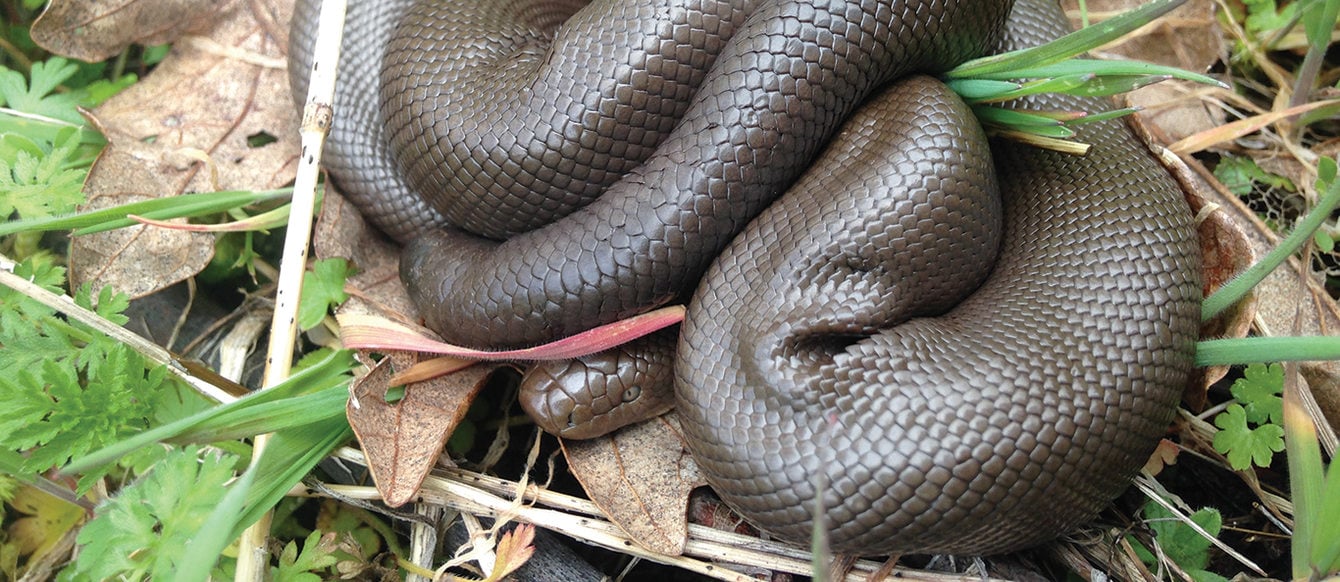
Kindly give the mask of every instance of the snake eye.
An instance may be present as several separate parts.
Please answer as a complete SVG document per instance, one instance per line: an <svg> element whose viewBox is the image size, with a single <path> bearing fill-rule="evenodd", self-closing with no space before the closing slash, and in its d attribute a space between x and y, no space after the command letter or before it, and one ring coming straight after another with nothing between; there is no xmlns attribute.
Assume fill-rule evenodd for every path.
<svg viewBox="0 0 1340 582"><path fill-rule="evenodd" d="M622 396L622 401L625 403L630 403L636 400L640 397L641 387L634 385L623 391Z"/></svg>

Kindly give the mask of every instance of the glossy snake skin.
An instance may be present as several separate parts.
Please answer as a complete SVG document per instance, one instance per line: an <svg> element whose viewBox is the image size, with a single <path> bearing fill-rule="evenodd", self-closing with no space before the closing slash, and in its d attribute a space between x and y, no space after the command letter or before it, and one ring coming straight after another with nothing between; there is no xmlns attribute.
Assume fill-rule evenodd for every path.
<svg viewBox="0 0 1340 582"><path fill-rule="evenodd" d="M583 9L556 2L510 0L435 2L395 1L352 4L341 88L327 167L370 220L407 245L401 271L429 324L451 342L510 348L558 338L692 294L674 365L676 399L690 449L721 496L757 526L789 540L808 541L817 498L835 551L871 554L898 552L989 554L1037 544L1089 519L1128 484L1167 426L1192 364L1200 301L1199 258L1193 227L1176 185L1118 121L1082 125L1079 138L1094 149L1083 159L987 140L963 103L939 83L925 76L986 52L1040 43L1066 31L1059 9L1045 1L967 0L740 1L664 0L598 1ZM291 53L296 89L304 87L317 1L301 1L296 15ZM1026 107L1103 109L1102 102L1055 98L1031 101Z"/></svg>

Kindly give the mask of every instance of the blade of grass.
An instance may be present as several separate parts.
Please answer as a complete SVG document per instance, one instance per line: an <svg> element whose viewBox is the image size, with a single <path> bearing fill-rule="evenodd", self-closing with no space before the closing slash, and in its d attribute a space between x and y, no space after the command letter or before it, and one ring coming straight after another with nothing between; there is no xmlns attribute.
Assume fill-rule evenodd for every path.
<svg viewBox="0 0 1340 582"><path fill-rule="evenodd" d="M1157 0L1138 8L1107 20L1099 24L1081 29L1044 45L973 60L959 66L943 75L944 79L987 78L1009 70L1039 67L1066 59L1111 41L1146 24L1181 5L1185 0Z"/></svg>
<svg viewBox="0 0 1340 582"><path fill-rule="evenodd" d="M173 438L202 426L209 427L217 423L218 418L236 414L249 408L326 389L347 381L345 373L352 365L351 352L342 351L332 353L317 364L293 376L283 383L265 391L259 391L228 404L206 410L183 419L144 431L119 442L76 459L61 470L65 474L76 474L112 462L130 452L151 443Z"/></svg>
<svg viewBox="0 0 1340 582"><path fill-rule="evenodd" d="M1315 427L1299 399L1297 382L1292 387L1286 386L1283 398L1283 416L1289 475L1290 497L1295 506L1292 542L1292 566L1294 580L1314 579L1311 566L1312 544L1317 540L1318 524L1316 512L1321 499L1324 471Z"/></svg>
<svg viewBox="0 0 1340 582"><path fill-rule="evenodd" d="M283 198L290 195L291 188L259 192L243 191L229 191L189 194L141 201L98 210L66 215L13 221L0 224L0 236L27 231L45 231L75 229L75 235L90 234L139 224L129 215L136 215L159 220L207 215L266 201Z"/></svg>
<svg viewBox="0 0 1340 582"><path fill-rule="evenodd" d="M1073 155L1083 156L1088 153L1089 145L1065 139L1052 138L1010 129L991 129L989 134L1018 142L1022 144Z"/></svg>
<svg viewBox="0 0 1340 582"><path fill-rule="evenodd" d="M1024 85L1019 82L978 79L958 79L945 81L947 86L966 101L970 103L985 102L981 100L996 98L999 95L1019 90Z"/></svg>
<svg viewBox="0 0 1340 582"><path fill-rule="evenodd" d="M1127 108L1117 109L1095 114L1089 114L1066 122L1070 125L1103 121L1120 117L1141 111L1141 107L1129 107Z"/></svg>
<svg viewBox="0 0 1340 582"><path fill-rule="evenodd" d="M1137 61L1118 61L1077 58L1033 67L1021 67L974 78L991 80L1030 79L1042 79L1087 74L1099 76L1164 76L1218 86L1224 86L1222 82L1207 76L1176 68Z"/></svg>
<svg viewBox="0 0 1340 582"><path fill-rule="evenodd" d="M1031 95L1050 92L1064 93L1075 89L1093 80L1094 76L1091 72L1073 75L1068 75L1051 78L1036 79L1023 83L1013 83L1017 86L1012 89L985 96L978 99L967 99L970 104L985 103L997 103L1012 100ZM975 81L981 83L1008 83L1004 81L983 79Z"/></svg>
<svg viewBox="0 0 1340 582"><path fill-rule="evenodd" d="M1293 231L1275 248L1259 261L1231 280L1204 301L1202 308L1202 320L1206 321L1218 315L1238 301L1270 273L1311 239L1313 234L1340 204L1340 180L1331 179L1316 206L1301 220ZM1335 175L1335 161L1328 158L1321 158L1318 168L1320 175Z"/></svg>
<svg viewBox="0 0 1340 582"><path fill-rule="evenodd" d="M1268 363L1290 361L1315 361L1340 359L1340 337L1324 336L1257 337L1205 340L1198 342L1195 365L1199 367L1221 365L1238 365L1254 363Z"/></svg>
<svg viewBox="0 0 1340 582"><path fill-rule="evenodd" d="M241 515L232 533L235 538L267 512L322 460L328 456L337 448L354 437L345 416L341 415L303 426L286 429L273 433L257 464L257 482L247 496L246 509Z"/></svg>

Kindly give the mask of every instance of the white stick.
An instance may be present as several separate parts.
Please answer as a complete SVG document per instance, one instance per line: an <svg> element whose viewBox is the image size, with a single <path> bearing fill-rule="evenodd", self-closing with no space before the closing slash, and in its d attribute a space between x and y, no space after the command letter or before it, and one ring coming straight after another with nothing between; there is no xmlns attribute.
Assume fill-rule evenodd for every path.
<svg viewBox="0 0 1340 582"><path fill-rule="evenodd" d="M263 385L267 388L283 381L289 376L297 331L297 311L306 264L320 160L325 138L333 117L333 97L347 2L343 0L325 0L322 5L308 93L305 103L301 128L301 153L294 186L286 238L281 261ZM268 575L269 565L267 543L272 514L268 512L245 531L240 539L235 581L240 582L263 582ZM255 439L252 462L259 462L269 435L260 435Z"/></svg>

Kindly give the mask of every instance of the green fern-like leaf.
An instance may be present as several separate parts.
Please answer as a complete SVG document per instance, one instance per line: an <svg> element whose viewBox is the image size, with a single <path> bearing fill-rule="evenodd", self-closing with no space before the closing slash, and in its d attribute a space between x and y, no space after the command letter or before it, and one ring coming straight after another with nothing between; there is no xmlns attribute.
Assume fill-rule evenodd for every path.
<svg viewBox="0 0 1340 582"><path fill-rule="evenodd" d="M237 457L209 452L192 446L171 452L140 479L121 490L119 494L97 510L95 517L79 533L77 541L82 547L72 572L77 579L170 580L182 565L181 560L213 506L219 503L227 491L226 484L232 479Z"/></svg>

